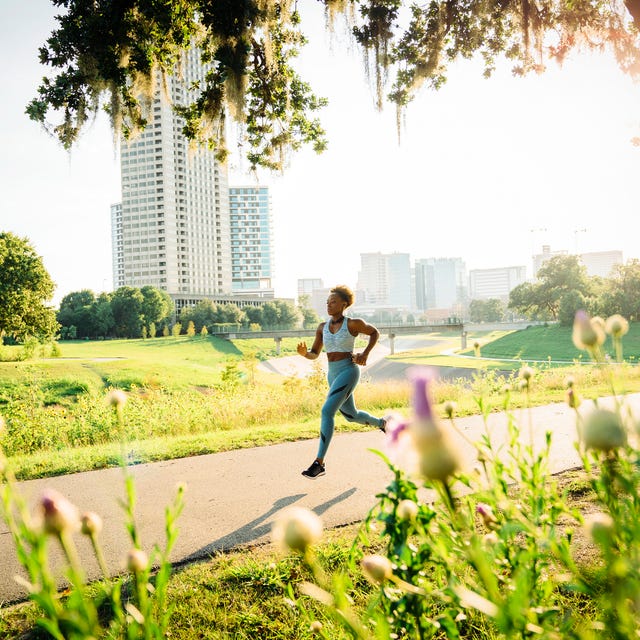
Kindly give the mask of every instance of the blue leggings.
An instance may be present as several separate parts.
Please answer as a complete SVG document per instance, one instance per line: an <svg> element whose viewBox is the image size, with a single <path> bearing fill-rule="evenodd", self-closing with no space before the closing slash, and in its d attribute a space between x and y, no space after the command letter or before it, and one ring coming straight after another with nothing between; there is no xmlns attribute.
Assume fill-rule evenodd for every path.
<svg viewBox="0 0 640 640"><path fill-rule="evenodd" d="M350 358L328 363L328 371L327 378L329 385L329 391L321 412L321 423L320 440L317 458L324 459L334 432L334 417L338 411L350 422L379 426L383 425L383 420L357 409L354 402L353 393L360 379L360 366L352 362Z"/></svg>

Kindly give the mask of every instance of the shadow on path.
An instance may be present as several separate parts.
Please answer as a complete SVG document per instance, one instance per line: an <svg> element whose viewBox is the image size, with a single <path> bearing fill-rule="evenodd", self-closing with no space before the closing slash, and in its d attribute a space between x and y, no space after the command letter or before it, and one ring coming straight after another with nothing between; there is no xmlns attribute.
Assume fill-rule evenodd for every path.
<svg viewBox="0 0 640 640"><path fill-rule="evenodd" d="M187 562L212 555L217 552L221 552L235 548L241 545L260 540L270 534L273 522L272 516L304 498L307 494L299 493L276 500L268 511L234 531L216 540L197 550L183 560ZM333 498L310 509L320 516L333 506L347 499L357 491L354 486Z"/></svg>

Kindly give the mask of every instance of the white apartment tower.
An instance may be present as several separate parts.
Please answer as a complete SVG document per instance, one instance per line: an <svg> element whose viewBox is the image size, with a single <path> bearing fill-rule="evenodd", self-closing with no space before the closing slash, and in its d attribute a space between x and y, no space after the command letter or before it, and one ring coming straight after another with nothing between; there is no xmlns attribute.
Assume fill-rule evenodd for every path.
<svg viewBox="0 0 640 640"><path fill-rule="evenodd" d="M135 140L122 142L121 159L122 204L112 206L113 263L115 288L125 285L137 287L151 285L166 291L174 298L230 294L232 289L229 199L226 169L216 161L212 150L192 147L182 134L182 121L173 111L169 102L161 97L160 79L146 129ZM188 87L205 76L197 50L190 50L185 56L182 72L166 78L166 90L172 103L187 104Z"/></svg>
<svg viewBox="0 0 640 640"><path fill-rule="evenodd" d="M273 251L272 212L268 186L230 186L229 194L232 266L232 288L234 293L243 294L250 294L263 297L273 297L272 281L274 256Z"/></svg>
<svg viewBox="0 0 640 640"><path fill-rule="evenodd" d="M409 254L397 252L389 254L377 253L360 253L361 267L358 275L357 290L364 292L364 300L359 304L375 308L381 308L388 307L396 309L409 309L411 305L411 271Z"/></svg>

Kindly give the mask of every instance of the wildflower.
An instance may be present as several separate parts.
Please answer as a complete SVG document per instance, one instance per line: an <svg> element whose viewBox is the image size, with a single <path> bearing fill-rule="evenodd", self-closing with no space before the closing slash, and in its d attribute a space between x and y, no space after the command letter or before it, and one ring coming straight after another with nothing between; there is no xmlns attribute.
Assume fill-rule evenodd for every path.
<svg viewBox="0 0 640 640"><path fill-rule="evenodd" d="M534 374L534 370L530 367L529 366L525 366L520 369L520 370L519 374L520 378L528 382L530 381Z"/></svg>
<svg viewBox="0 0 640 640"><path fill-rule="evenodd" d="M396 510L396 514L398 518L403 521L413 521L417 516L419 509L418 505L412 500L404 499L398 503Z"/></svg>
<svg viewBox="0 0 640 640"><path fill-rule="evenodd" d="M78 530L80 524L80 520L78 510L70 501L57 491L52 489L47 489L43 494L40 502L43 513L43 522L45 532L57 535Z"/></svg>
<svg viewBox="0 0 640 640"><path fill-rule="evenodd" d="M6 429L6 423L2 415L0 415L0 437Z"/></svg>
<svg viewBox="0 0 640 640"><path fill-rule="evenodd" d="M597 512L588 515L585 519L585 528L594 541L603 541L611 537L614 526L614 521L610 515L602 512Z"/></svg>
<svg viewBox="0 0 640 640"><path fill-rule="evenodd" d="M565 380L565 384L566 388L570 389L573 388L575 381L573 377L574 376L567 376Z"/></svg>
<svg viewBox="0 0 640 640"><path fill-rule="evenodd" d="M584 310L580 310L576 313L573 328L573 334L572 336L574 344L578 349L585 350L594 350L605 342L605 335L602 318L591 318Z"/></svg>
<svg viewBox="0 0 640 640"><path fill-rule="evenodd" d="M429 384L433 377L431 370L423 367L413 367L409 373L409 377L413 383L412 405L414 413L414 419L411 425L421 431L428 433L432 433L438 430L434 420L429 391Z"/></svg>
<svg viewBox="0 0 640 640"><path fill-rule="evenodd" d="M570 408L576 409L580 406L581 402L580 398L573 388L571 387L567 389L565 396L567 403Z"/></svg>
<svg viewBox="0 0 640 640"><path fill-rule="evenodd" d="M121 390L117 389L111 389L107 395L107 401L109 405L114 407L119 410L123 408L127 400L127 396L125 392Z"/></svg>
<svg viewBox="0 0 640 640"><path fill-rule="evenodd" d="M474 349L474 354L476 357L480 357L481 355L480 344L477 340L473 345Z"/></svg>
<svg viewBox="0 0 640 640"><path fill-rule="evenodd" d="M317 620L315 620L311 622L310 627L310 631L313 633L318 633L322 630L323 626L321 622Z"/></svg>
<svg viewBox="0 0 640 640"><path fill-rule="evenodd" d="M608 318L605 323L605 328L606 332L615 338L620 338L628 332L629 328L629 323L625 318L618 314L614 314Z"/></svg>
<svg viewBox="0 0 640 640"><path fill-rule="evenodd" d="M101 517L94 512L87 512L82 515L81 522L81 532L85 535L94 536L100 533L103 525Z"/></svg>
<svg viewBox="0 0 640 640"><path fill-rule="evenodd" d="M456 403L453 401L446 401L443 406L443 409L445 414L447 418L451 419L456 411L457 407Z"/></svg>
<svg viewBox="0 0 640 640"><path fill-rule="evenodd" d="M476 512L481 518L485 526L489 529L495 529L498 522L496 517L491 506L487 504L483 503L478 503L476 506Z"/></svg>
<svg viewBox="0 0 640 640"><path fill-rule="evenodd" d="M375 554L362 557L361 565L365 576L373 585L379 585L389 579L393 574L391 561L386 557L378 554Z"/></svg>
<svg viewBox="0 0 640 640"><path fill-rule="evenodd" d="M604 409L596 409L586 417L583 430L583 438L585 447L598 450L607 451L622 446L626 443L626 432L619 415L612 411Z"/></svg>
<svg viewBox="0 0 640 640"><path fill-rule="evenodd" d="M426 479L445 481L455 473L459 468L459 461L456 452L445 437L441 434L439 437L435 437L429 442L423 442L419 458L419 471Z"/></svg>
<svg viewBox="0 0 640 640"><path fill-rule="evenodd" d="M144 571L148 566L148 558L146 553L142 550L137 548L133 548L128 552L127 559L127 566L130 571L137 573Z"/></svg>
<svg viewBox="0 0 640 640"><path fill-rule="evenodd" d="M283 512L281 516L275 523L272 529L272 536L275 542L282 547L303 553L306 552L307 548L319 540L322 534L323 525L320 517L310 510L302 507L291 507Z"/></svg>
<svg viewBox="0 0 640 640"><path fill-rule="evenodd" d="M495 531L491 531L483 536L483 542L486 547L492 547L499 543L499 537Z"/></svg>

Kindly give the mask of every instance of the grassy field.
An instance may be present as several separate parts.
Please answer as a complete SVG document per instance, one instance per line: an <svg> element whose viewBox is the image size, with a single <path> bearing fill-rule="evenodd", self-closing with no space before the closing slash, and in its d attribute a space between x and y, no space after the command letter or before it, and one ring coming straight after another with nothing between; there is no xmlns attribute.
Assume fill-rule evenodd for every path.
<svg viewBox="0 0 640 640"><path fill-rule="evenodd" d="M319 412L327 389L323 373L319 368L308 378L281 377L258 370L260 360L276 356L273 339L246 340L230 342L215 337L183 336L147 340L79 341L60 344L61 357L0 363L0 411L8 426L1 442L20 480L107 467L117 464L124 439L131 459L138 462L154 461L317 437ZM553 345L553 357L569 361L574 351L569 330L555 327L534 327L518 332L491 332L471 334L467 341L481 343L482 358L461 357L452 352L461 346L459 333L431 334L415 338L421 349L398 354L390 358L414 364L457 367L474 365L478 372L470 378L435 383L433 397L438 406L449 400L456 401L459 416L477 413L479 395L491 409L501 409L505 385L512 385L523 362L516 356L527 354L527 362L540 362L530 394L513 392L512 406L563 401L566 375L571 372L584 398L612 394L610 373L596 367L577 364L556 369L545 358ZM380 416L390 411L407 412L410 393L406 380L376 385L365 378L356 391L359 407ZM109 388L124 389L128 395L124 427L117 422L105 399ZM623 385L616 390L628 392L640 390L640 367L626 364ZM640 351L639 327L632 325L627 352L634 359ZM282 341L280 355L293 354L299 338L289 338ZM337 431L362 428L337 419ZM501 361L505 354L516 357Z"/></svg>
<svg viewBox="0 0 640 640"><path fill-rule="evenodd" d="M62 358L0 363L0 411L9 426L1 444L10 450L11 463L22 479L118 464L122 437L137 460L157 460L317 436L318 414L326 389L321 371L304 380L282 378L257 371L258 360L276 355L273 340L227 342L215 338L167 338L154 340L62 343ZM271 545L215 556L211 561L178 568L171 580L170 601L175 606L171 626L171 638L281 638L306 640L314 637L306 621L287 605L282 585L287 582L298 583L309 578L298 559L278 556ZM513 333L475 334L469 337L482 343L482 356L493 354L496 369L504 370L506 357L545 363L537 367L529 395L513 390L511 407L563 401L566 375L572 374L583 398L611 393L611 373L627 392L640 390L640 367L628 363L622 370L580 365L554 369L545 362L553 344L553 358L570 360L573 348L569 331L556 327L541 327ZM477 398L481 396L497 411L502 407L505 385L515 382L515 371L512 377L499 376L488 367L472 380L438 383L433 391L438 404L455 399L460 416L478 411ZM408 410L409 388L404 381L376 386L365 382L358 388L358 404L371 411ZM40 639L47 636L33 629L37 611L32 604L0 609L0 638ZM326 570L349 569L346 562L357 528L352 527L328 532L318 553ZM442 350L459 348L459 335L425 336L426 346L417 352L399 354L393 358L424 364L436 362ZM112 410L104 401L106 391L113 386L127 390L126 433L120 432ZM590 509L584 481L569 473L563 480L575 508ZM357 610L364 611L375 596L363 576L352 576L356 586L351 595ZM323 622L326 638L348 637L310 600L310 614ZM294 353L297 339L283 342L281 354ZM635 359L635 330L633 326L628 354ZM590 562L591 551L585 547L584 558ZM338 429L352 429L339 422Z"/></svg>

